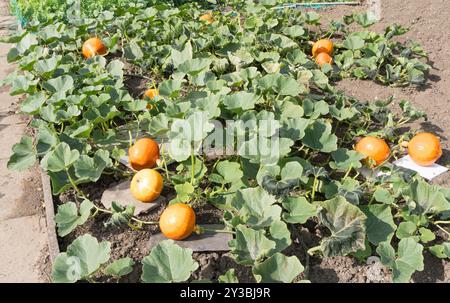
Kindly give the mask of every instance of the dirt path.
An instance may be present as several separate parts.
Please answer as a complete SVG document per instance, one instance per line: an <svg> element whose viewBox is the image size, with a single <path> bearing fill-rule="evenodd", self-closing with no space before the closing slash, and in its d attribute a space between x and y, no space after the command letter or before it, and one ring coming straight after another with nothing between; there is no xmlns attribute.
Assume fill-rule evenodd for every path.
<svg viewBox="0 0 450 303"><path fill-rule="evenodd" d="M17 143L26 130L27 122L24 117L16 114L19 98L9 96L9 89L5 87L0 90L0 141L1 145L0 154L0 282L41 282L49 280L43 274L42 264L45 264L47 246L46 225L45 218L42 214L42 191L40 177L37 168L23 173L12 172L7 169L7 164L13 144ZM4 14L9 11L7 0L0 0L0 35L4 36L8 32L8 28L14 25L15 18ZM10 45L0 43L0 80L2 80L13 70L13 66L8 64L6 58Z"/></svg>

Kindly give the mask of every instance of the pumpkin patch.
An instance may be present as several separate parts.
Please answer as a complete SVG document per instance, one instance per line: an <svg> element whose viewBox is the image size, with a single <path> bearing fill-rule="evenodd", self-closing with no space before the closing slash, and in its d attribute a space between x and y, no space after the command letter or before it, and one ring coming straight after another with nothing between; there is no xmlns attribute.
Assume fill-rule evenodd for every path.
<svg viewBox="0 0 450 303"><path fill-rule="evenodd" d="M321 15L308 10L279 8L277 1L229 1L226 8L212 1L143 1L129 2L122 7L72 22L57 19L26 27L10 39L15 43L7 59L16 64L18 71L10 82L12 95L25 94L19 110L32 118L33 137L25 136L15 145L7 167L21 172L37 163L50 178L52 193L57 198L56 229L67 250L57 256L52 275L54 282L102 281L103 268L114 281L133 272L136 262L143 282L182 282L200 279L198 259L204 252L186 247L227 232L226 250L207 260L220 263L221 258L243 271L236 275L233 270L210 276L213 281L232 281L281 282L307 282L309 266L312 270L325 258L344 257L364 266L368 258L375 257L393 273L388 278L395 282L408 282L415 272L423 270L423 254L445 256L445 231L450 202L446 189L430 184L419 175L400 169L394 162L407 154L401 143L414 134L404 124L421 121L427 116L406 100L380 99L375 92L370 100L360 100L338 84L344 79L372 81L379 86L416 87L427 83L430 66L423 46L401 37L407 29L395 24L380 30L368 13L353 13L322 24ZM420 132L408 142L407 151L413 161L422 166L433 165L442 155L441 141L434 134ZM90 265L75 277L69 273L67 257L75 257ZM102 193L125 184L125 189L112 204L103 204ZM80 227L100 228L109 232L102 242L92 235L99 231ZM134 236L126 250L116 238ZM153 241L151 249L140 250L133 244ZM209 231L202 225L221 225L220 229Z"/></svg>

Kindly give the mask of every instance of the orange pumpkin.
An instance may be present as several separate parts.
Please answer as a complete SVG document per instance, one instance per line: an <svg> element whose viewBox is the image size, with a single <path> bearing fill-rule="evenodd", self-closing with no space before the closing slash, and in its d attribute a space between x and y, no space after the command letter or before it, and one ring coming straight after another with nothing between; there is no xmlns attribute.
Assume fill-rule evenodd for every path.
<svg viewBox="0 0 450 303"><path fill-rule="evenodd" d="M202 15L198 18L202 21L204 21L210 24L212 24L214 21L214 17L213 19L212 13L206 13Z"/></svg>
<svg viewBox="0 0 450 303"><path fill-rule="evenodd" d="M442 155L442 150L439 138L433 134L429 133L419 133L410 140L407 145L408 149L408 153L413 161L417 164L421 166L429 166L435 163Z"/></svg>
<svg viewBox="0 0 450 303"><path fill-rule="evenodd" d="M159 97L159 90L157 89L152 88L145 91L143 98L149 98L150 100L154 100L158 95ZM147 109L151 109L153 107L151 103L148 103L147 105Z"/></svg>
<svg viewBox="0 0 450 303"><path fill-rule="evenodd" d="M167 238L175 240L181 240L186 238L190 236L195 229L196 225L196 220L195 213L192 208L188 205L183 203L176 203L166 208L161 215L159 222L160 230Z"/></svg>
<svg viewBox="0 0 450 303"><path fill-rule="evenodd" d="M153 140L149 138L142 138L137 141L134 145L129 148L129 162L133 169L138 170L155 167L160 156L158 143Z"/></svg>
<svg viewBox="0 0 450 303"><path fill-rule="evenodd" d="M325 53L331 56L333 52L334 46L332 41L328 39L321 39L314 43L312 50L312 56L315 57L319 54L321 53Z"/></svg>
<svg viewBox="0 0 450 303"><path fill-rule="evenodd" d="M85 41L82 47L82 52L85 58L89 58L93 57L97 55L104 55L107 53L107 49L104 43L98 38L96 36Z"/></svg>
<svg viewBox="0 0 450 303"><path fill-rule="evenodd" d="M321 67L325 64L328 63L328 64L332 64L333 60L331 56L329 54L325 53L319 53L316 57L315 59L317 64Z"/></svg>
<svg viewBox="0 0 450 303"><path fill-rule="evenodd" d="M158 89L155 89L154 88L146 90L144 94L144 98L146 97L150 99L150 100L154 100L158 95L159 97L159 93Z"/></svg>
<svg viewBox="0 0 450 303"><path fill-rule="evenodd" d="M377 166L381 164L387 160L390 156L390 149L387 143L382 139L376 137L368 136L359 141L356 145L355 148L356 151L363 154L367 157L368 161L367 162L369 166L374 166L373 163Z"/></svg>
<svg viewBox="0 0 450 303"><path fill-rule="evenodd" d="M130 189L132 194L134 198L142 202L151 202L159 197L163 188L163 179L160 173L153 169L143 169L136 173L131 182Z"/></svg>

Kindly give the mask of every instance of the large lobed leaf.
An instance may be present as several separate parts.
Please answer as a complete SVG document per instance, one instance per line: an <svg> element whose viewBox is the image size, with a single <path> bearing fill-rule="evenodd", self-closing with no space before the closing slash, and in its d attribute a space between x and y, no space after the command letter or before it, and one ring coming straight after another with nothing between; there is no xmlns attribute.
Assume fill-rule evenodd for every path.
<svg viewBox="0 0 450 303"><path fill-rule="evenodd" d="M249 225L255 227L265 227L269 226L280 218L281 212L281 208L277 205L273 205L276 201L274 196L270 195L266 191L259 187L254 188L247 188L238 190L231 204L239 213L239 216L246 219L245 222Z"/></svg>
<svg viewBox="0 0 450 303"><path fill-rule="evenodd" d="M236 226L236 235L235 239L231 240L229 244L231 251L235 257L237 262L241 264L247 265L251 265L269 255L270 251L276 248L276 243L268 239L265 235L264 230L257 230L247 227L243 225Z"/></svg>
<svg viewBox="0 0 450 303"><path fill-rule="evenodd" d="M333 199L318 204L323 208L319 211L318 216L322 224L328 228L331 232L331 236L324 238L321 243L321 250L325 256L344 256L350 253L365 249L366 226L365 228L366 217L362 211L357 207L348 202L344 197L337 197Z"/></svg>
<svg viewBox="0 0 450 303"><path fill-rule="evenodd" d="M7 164L8 169L20 171L23 171L31 167L35 163L37 158L36 153L33 147L32 139L26 136L21 138L20 142L14 145L12 149L13 153L10 158Z"/></svg>
<svg viewBox="0 0 450 303"><path fill-rule="evenodd" d="M56 258L53 266L52 277L53 282L62 283L73 283L79 280L88 278L100 268L100 266L108 261L110 257L110 249L111 245L108 241L98 242L96 238L88 234L86 234L77 238L68 246L67 251L59 254Z"/></svg>
<svg viewBox="0 0 450 303"><path fill-rule="evenodd" d="M88 200L84 200L80 205L79 211L74 202L68 202L58 206L57 212L55 216L55 222L58 228L58 235L63 237L73 231L76 227L85 223L90 216L92 210L94 206L92 202Z"/></svg>
<svg viewBox="0 0 450 303"><path fill-rule="evenodd" d="M381 262L393 271L393 282L400 283L408 283L414 271L421 271L424 269L423 256L423 246L419 244L412 238L405 238L399 242L397 254L389 242L381 242L376 251L381 256Z"/></svg>
<svg viewBox="0 0 450 303"><path fill-rule="evenodd" d="M257 281L257 282L268 283L291 283L299 274L303 272L304 268L296 256L292 256L288 257L280 253L277 253L272 256L266 260L260 263L255 265L253 269L253 273Z"/></svg>
<svg viewBox="0 0 450 303"><path fill-rule="evenodd" d="M192 250L187 248L183 248L178 245L172 240L164 240L154 247L148 256L145 257L142 262L143 265L142 270L143 270L141 278L143 282L150 283L159 283L182 282L188 280L193 271L197 269L199 265L192 257Z"/></svg>

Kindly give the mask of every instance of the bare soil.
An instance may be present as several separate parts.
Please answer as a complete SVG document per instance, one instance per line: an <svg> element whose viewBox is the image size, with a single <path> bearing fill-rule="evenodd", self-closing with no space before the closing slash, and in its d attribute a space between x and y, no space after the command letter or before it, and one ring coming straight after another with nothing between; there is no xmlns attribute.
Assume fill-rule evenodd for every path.
<svg viewBox="0 0 450 303"><path fill-rule="evenodd" d="M445 29L450 29L450 8L448 1L438 0L382 0L382 20L370 29L381 32L388 24L397 23L412 28L405 38L419 41L429 53L429 63L433 66L428 84L421 87L394 88L379 85L371 81L345 80L337 83L337 87L346 93L359 99L371 101L378 99L384 99L392 95L396 97L397 103L402 99L409 100L418 107L428 113L430 119L426 122L413 124L408 126L437 133L442 139L444 150L444 156L439 163L443 165L450 165L450 144L448 140L450 133L450 119L448 115L450 107L450 62L448 58L450 51L450 33ZM391 273L379 263L370 264L362 263L352 257L342 257L328 258L312 257L308 259L304 247L311 247L317 245L321 231L315 228L315 222L308 222L299 232L303 243L295 243L284 252L289 255L296 255L304 265L308 265L305 273L297 279L308 278L312 282L333 283L338 282L351 283L382 282L391 282ZM157 226L146 226L142 231L136 232L127 227L107 229L102 224L107 218L104 214L94 220L90 220L70 235L59 240L62 252L78 236L88 232L100 240L112 241L112 260L127 256L139 261L149 253L147 245L149 237L157 231ZM228 253L195 253L194 258L199 262L200 266L191 279L216 279L230 268L236 268L240 282L254 282L250 268L237 265ZM450 282L450 263L436 258L425 252L425 270L414 275L412 280L417 283L430 282ZM98 203L104 190L121 179L114 177L107 177L96 183L83 187L89 198ZM208 205L198 205L196 210L199 223L220 223L222 212ZM335 19L352 12L365 10L366 6L358 7L342 7L321 10L325 19ZM130 77L130 86L136 87L133 95L140 95L145 88L147 81ZM157 209L139 218L145 220L156 220L166 205L162 205ZM140 278L140 266L136 266L135 271L121 282L137 282ZM450 186L449 173L434 181L439 185ZM56 204L74 200L73 193L68 192L60 197ZM163 194L169 201L173 196L173 192L166 189ZM107 281L112 281L112 278L103 278Z"/></svg>

